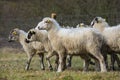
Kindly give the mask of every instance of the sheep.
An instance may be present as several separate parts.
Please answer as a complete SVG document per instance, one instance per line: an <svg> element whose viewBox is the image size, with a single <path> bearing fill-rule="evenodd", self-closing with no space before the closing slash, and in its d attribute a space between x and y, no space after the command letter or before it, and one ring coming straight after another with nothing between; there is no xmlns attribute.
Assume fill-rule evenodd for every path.
<svg viewBox="0 0 120 80"><path fill-rule="evenodd" d="M35 43L35 41L31 43L27 44L29 43L25 43L27 42L25 41L27 33L24 31L17 28L16 28L12 30L9 35L9 42L16 41L20 42L20 43L24 49L24 50L26 53L28 57L28 60L26 65L25 70L29 70L29 67L32 59L35 54L38 54L40 58L41 65L41 69L44 70L45 68L44 63L43 59L44 61L44 53L46 52L44 47L42 43L41 42L37 42L37 40Z"/></svg>
<svg viewBox="0 0 120 80"><path fill-rule="evenodd" d="M40 32L43 30L31 29L28 31L27 38L26 36L27 41L31 42L34 41L40 41L41 43L41 40L43 44L47 42L46 41L47 41L49 42L47 43L51 43L50 42L48 38L46 38L47 40L45 41L44 39L43 41L44 37L47 37L49 36L45 35L43 34L45 33ZM67 55L67 59L68 63L67 61L67 66L65 67L71 67L71 63L72 55ZM56 69L58 65L58 56L57 53L53 54L55 53L49 55L50 57L47 57L47 59L48 59L53 56L54 55L56 55L57 57L55 63L56 61ZM86 59L87 62L90 62L90 64L94 65L94 63L89 61L91 60L90 59L88 56L79 55L82 56L83 59ZM84 69L86 72L88 68L85 64ZM51 44L48 44L51 48L52 47ZM35 33L36 34L31 34L31 33ZM44 36L40 36L43 35L44 35ZM45 46L47 46L46 44ZM51 55L52 56L50 56L50 55Z"/></svg>
<svg viewBox="0 0 120 80"><path fill-rule="evenodd" d="M98 60L100 64L101 72L105 72L107 71L103 55L102 56L101 49L103 41L103 37L99 32L92 28L78 28L80 29L76 28L70 29L61 28L61 27L56 20L55 20L51 18L48 17L44 18L41 22L40 21L36 27L36 29L43 30L47 30L48 32L48 37L51 43L53 50L54 50L58 53L59 57L59 64L57 72L60 72L64 70L65 68L66 62L65 64L66 53L69 54L74 55L81 54L88 55L89 52L92 56L93 56Z"/></svg>
<svg viewBox="0 0 120 80"><path fill-rule="evenodd" d="M118 57L115 53L119 53L120 55L120 31L119 33L120 29L120 25L114 26L109 26L109 25L105 20L104 18L100 17L96 17L96 19L95 17L91 23L91 26L94 26L92 27L100 31L105 38L106 40L107 45L109 46L109 51L108 49L110 56L111 54L111 63L112 61L111 65L111 69L114 70L114 64L115 60L116 60L119 67L120 67L120 61Z"/></svg>
<svg viewBox="0 0 120 80"><path fill-rule="evenodd" d="M83 24L85 23L81 23L77 25L76 28L88 27L90 26Z"/></svg>
<svg viewBox="0 0 120 80"><path fill-rule="evenodd" d="M67 67L71 67L72 57L74 56L70 55L67 55ZM57 14L56 13L52 13L51 15L51 19L52 18L56 20L57 16ZM61 27L66 28L69 28L67 29L72 28L74 27L67 26L65 27L64 25ZM87 25L83 24L85 23L81 23L79 26L79 27L82 26L82 27ZM90 61L90 64L94 65L94 63ZM86 57L85 58L86 60ZM89 58L89 60L90 60L90 59ZM84 68L84 70L85 70L85 69ZM86 68L86 70L87 70L87 69Z"/></svg>
<svg viewBox="0 0 120 80"><path fill-rule="evenodd" d="M49 65L50 61L50 58L54 55L56 55L56 59L55 64L56 62L56 67L57 69L58 61L58 57L55 51L53 51L52 47L48 38L48 34L46 30L40 30L40 31L36 29L30 29L27 33L26 39L27 43L28 43L32 42L37 41L42 43L44 47L46 52L48 53L46 57L46 59L48 63L49 67L53 68L52 67L52 65ZM49 56L49 57L48 58L48 56Z"/></svg>

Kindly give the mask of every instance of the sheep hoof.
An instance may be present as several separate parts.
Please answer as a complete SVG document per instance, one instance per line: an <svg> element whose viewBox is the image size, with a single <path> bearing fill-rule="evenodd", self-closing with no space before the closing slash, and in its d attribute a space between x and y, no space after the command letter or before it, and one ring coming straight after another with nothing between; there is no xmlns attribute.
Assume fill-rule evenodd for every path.
<svg viewBox="0 0 120 80"><path fill-rule="evenodd" d="M41 68L41 70L45 70L45 68Z"/></svg>
<svg viewBox="0 0 120 80"><path fill-rule="evenodd" d="M62 72L62 70L57 70L57 72Z"/></svg>
<svg viewBox="0 0 120 80"><path fill-rule="evenodd" d="M28 71L30 69L26 67L25 70Z"/></svg>
<svg viewBox="0 0 120 80"><path fill-rule="evenodd" d="M101 72L107 72L107 70L101 70Z"/></svg>

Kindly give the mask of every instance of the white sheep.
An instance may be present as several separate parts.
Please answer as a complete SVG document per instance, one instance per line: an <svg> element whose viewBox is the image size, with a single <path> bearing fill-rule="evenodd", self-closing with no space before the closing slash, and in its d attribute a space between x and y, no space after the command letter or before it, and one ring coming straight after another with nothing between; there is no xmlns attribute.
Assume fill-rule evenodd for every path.
<svg viewBox="0 0 120 80"><path fill-rule="evenodd" d="M74 55L81 54L88 55L88 53L89 53L97 59L98 59L100 64L101 72L105 72L107 71L106 69L105 60L104 62L104 57L102 56L101 49L103 41L103 37L102 36L99 32L92 28L78 28L80 29L76 28L70 29L61 28L57 22L57 21L51 18L47 17L48 18L44 18L37 26L36 29L45 30L49 31L48 32L48 37L51 43L53 49L58 53L59 57L59 61L58 72L60 72L64 69L65 63L65 59L66 53L69 54L73 55L74 53Z"/></svg>
<svg viewBox="0 0 120 80"><path fill-rule="evenodd" d="M46 44L47 42L46 41L48 41L49 44L45 45L46 48L47 48L46 46L52 47L50 41L49 42L48 35L44 35L44 33L43 32L44 30L31 29L28 32L26 40L27 39L27 41L32 42L32 41L40 41L41 42L42 41L43 44ZM71 67L71 59L72 59L72 55L67 55L67 60L68 62L67 62L67 67ZM50 57L52 57L53 55L56 55L57 56L57 58L56 58L56 66L58 66L58 62L57 61L58 61L58 55L56 55L57 53L53 53L53 54L50 53L50 54L48 54L49 56L47 56L47 59L50 59ZM90 58L88 56L81 57L86 60L87 62L89 62L94 65L94 63L93 62L90 62ZM84 66L84 70L87 70L87 67L86 66ZM51 51L51 48L50 48L49 53ZM35 34L32 34L32 33L35 33ZM80 56L83 56L83 55L80 55ZM47 38L44 37L47 37ZM44 36L43 35L44 35ZM46 40L45 39L46 39ZM53 52L53 51L52 51ZM51 56L50 55L51 55ZM50 56L50 57L49 57Z"/></svg>
<svg viewBox="0 0 120 80"><path fill-rule="evenodd" d="M46 52L48 53L46 57L46 59L48 63L49 68L52 68L51 64L49 64L50 62L50 58L55 55L56 55L56 59L55 64L56 62L56 67L57 69L58 61L58 57L55 51L53 51L50 41L48 38L48 34L46 30L40 30L34 29L30 29L27 34L26 38L27 42L31 43L32 42L37 41L42 43L44 47Z"/></svg>
<svg viewBox="0 0 120 80"><path fill-rule="evenodd" d="M67 67L71 67L72 57L74 56L70 55L67 55ZM84 63L85 61L90 62L90 64L94 65L94 63L90 61L91 60L87 58L89 57L85 56L83 58L83 55L79 55L84 59ZM78 28L85 26L83 27L87 27L88 26L83 23L80 23L80 24L75 27ZM51 19L52 18L56 20L57 15L55 14L57 13L52 13L51 15ZM66 26L63 25L62 28L66 28L69 29L74 27ZM88 68L85 64L84 66L84 70L88 71L87 70L87 68ZM77 56L78 56L78 55L77 54ZM57 61L56 60L56 62L57 62ZM96 69L97 71L97 68Z"/></svg>
<svg viewBox="0 0 120 80"><path fill-rule="evenodd" d="M114 64L115 60L116 60L119 67L120 67L120 61L118 57L115 53L119 53L120 55L120 25L114 26L109 26L109 25L105 20L105 19L101 17L98 17L94 18L92 22L91 21L91 25L94 26L92 27L100 31L106 40L107 45L109 46L108 53L112 54L111 55L111 60L112 64L111 65L112 69L114 69Z"/></svg>
<svg viewBox="0 0 120 80"><path fill-rule="evenodd" d="M30 43L26 43L25 39L26 41L26 37L27 33L22 30L21 30L17 28L16 28L12 30L9 35L9 42L16 41L20 42L20 43L24 49L24 50L27 54L28 58L27 64L25 68L25 70L28 70L33 56L36 54L38 54L40 58L41 65L41 69L44 70L45 69L43 60L44 58L44 53L46 52L44 47L42 43L40 42L35 41Z"/></svg>

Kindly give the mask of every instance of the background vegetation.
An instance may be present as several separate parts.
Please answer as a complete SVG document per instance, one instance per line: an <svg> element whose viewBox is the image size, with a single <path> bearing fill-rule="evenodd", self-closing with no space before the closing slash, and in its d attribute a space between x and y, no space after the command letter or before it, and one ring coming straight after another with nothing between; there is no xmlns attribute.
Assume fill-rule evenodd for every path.
<svg viewBox="0 0 120 80"><path fill-rule="evenodd" d="M91 20L95 17L97 16L101 16L105 18L106 18L110 25L115 25L120 23L120 9L119 4L120 6L120 0L28 0L0 0L0 36L7 36L10 30L16 27L18 27L22 29L27 30L36 26L37 24L43 17L50 16L51 13L53 12L57 13L58 17L57 18L58 22L62 25L65 25L74 26L81 22L83 22L86 24L90 24Z"/></svg>

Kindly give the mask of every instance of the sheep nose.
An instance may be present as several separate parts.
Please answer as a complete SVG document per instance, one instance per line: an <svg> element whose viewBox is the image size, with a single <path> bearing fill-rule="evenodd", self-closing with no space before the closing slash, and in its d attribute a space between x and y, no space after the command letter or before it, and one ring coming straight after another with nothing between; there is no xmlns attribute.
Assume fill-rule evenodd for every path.
<svg viewBox="0 0 120 80"><path fill-rule="evenodd" d="M26 39L25 40L26 43L30 43L30 41Z"/></svg>

